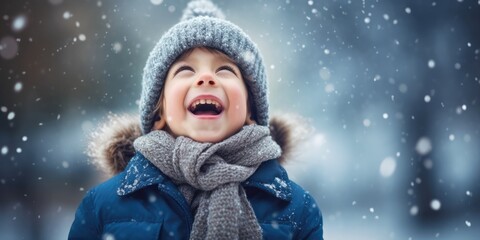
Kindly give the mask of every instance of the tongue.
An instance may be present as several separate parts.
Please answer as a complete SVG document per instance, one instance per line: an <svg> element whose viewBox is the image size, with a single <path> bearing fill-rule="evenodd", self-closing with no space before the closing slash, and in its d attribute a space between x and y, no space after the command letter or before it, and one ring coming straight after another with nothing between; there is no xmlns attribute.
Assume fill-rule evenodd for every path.
<svg viewBox="0 0 480 240"><path fill-rule="evenodd" d="M218 115L216 112L212 111L197 111L196 110L195 115Z"/></svg>

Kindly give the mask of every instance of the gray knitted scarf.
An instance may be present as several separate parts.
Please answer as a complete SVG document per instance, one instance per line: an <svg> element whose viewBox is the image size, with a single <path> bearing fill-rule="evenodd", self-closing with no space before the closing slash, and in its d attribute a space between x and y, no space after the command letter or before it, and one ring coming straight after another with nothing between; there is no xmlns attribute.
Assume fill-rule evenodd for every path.
<svg viewBox="0 0 480 240"><path fill-rule="evenodd" d="M281 149L276 142L272 140L268 127L256 125L247 125L234 135L218 143L198 143L189 138L180 136L175 139L164 131L153 131L136 139L134 143L135 150L141 153L175 183L195 213L194 221L190 239L224 239L228 240L241 239L262 239L262 232L251 206L247 199L245 191L240 184L253 174L262 162L279 157L281 153Z"/></svg>

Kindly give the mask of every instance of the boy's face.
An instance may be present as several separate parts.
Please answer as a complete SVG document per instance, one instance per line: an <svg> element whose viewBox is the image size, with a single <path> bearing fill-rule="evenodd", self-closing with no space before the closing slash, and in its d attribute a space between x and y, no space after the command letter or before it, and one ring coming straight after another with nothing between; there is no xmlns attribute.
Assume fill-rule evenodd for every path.
<svg viewBox="0 0 480 240"><path fill-rule="evenodd" d="M169 69L164 87L161 112L161 119L153 124L156 130L164 128L174 136L185 136L199 142L210 142L215 143L223 140L236 133L247 123L251 123L249 110L247 106L247 90L239 69L233 61L222 53L202 48L195 48L192 52L180 58Z"/></svg>

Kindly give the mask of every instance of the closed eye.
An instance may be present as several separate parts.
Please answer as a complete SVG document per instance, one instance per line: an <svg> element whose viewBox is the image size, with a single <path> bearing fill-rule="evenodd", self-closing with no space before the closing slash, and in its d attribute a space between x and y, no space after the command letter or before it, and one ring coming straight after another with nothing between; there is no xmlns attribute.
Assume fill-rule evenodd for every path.
<svg viewBox="0 0 480 240"><path fill-rule="evenodd" d="M189 71L194 72L193 68L187 65L182 65L184 66L180 66L174 73L174 76L183 71Z"/></svg>
<svg viewBox="0 0 480 240"><path fill-rule="evenodd" d="M224 70L228 71L232 73L236 76L237 76L237 74L234 69L231 66L225 65L222 66L217 69L217 72L219 72L223 70Z"/></svg>

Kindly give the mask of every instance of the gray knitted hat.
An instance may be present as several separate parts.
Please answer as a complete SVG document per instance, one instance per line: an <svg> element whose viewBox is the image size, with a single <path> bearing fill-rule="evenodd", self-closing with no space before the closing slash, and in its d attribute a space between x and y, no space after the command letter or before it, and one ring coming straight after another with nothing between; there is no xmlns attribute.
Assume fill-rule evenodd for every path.
<svg viewBox="0 0 480 240"><path fill-rule="evenodd" d="M259 125L267 126L269 118L268 113L267 79L261 55L255 43L237 26L230 22L223 19L224 15L218 7L208 0L192 0L184 11L180 22L172 27L163 35L150 54L144 69L142 92L140 100L140 107L142 130L145 134L149 132L153 126L155 115L155 108L158 101L169 69L172 64L184 51L196 47L210 47L221 51L234 60L241 70L244 79L253 99L252 106L252 116Z"/></svg>

